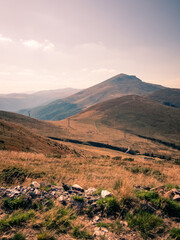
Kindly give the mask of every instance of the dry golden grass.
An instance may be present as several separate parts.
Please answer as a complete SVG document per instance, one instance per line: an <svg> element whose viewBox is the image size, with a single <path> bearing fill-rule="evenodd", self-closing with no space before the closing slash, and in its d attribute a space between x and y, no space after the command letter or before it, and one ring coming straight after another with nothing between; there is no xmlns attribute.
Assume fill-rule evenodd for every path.
<svg viewBox="0 0 180 240"><path fill-rule="evenodd" d="M180 151L166 146L159 143L155 143L149 140L141 138L128 132L123 131L115 128L115 124L111 127L106 126L100 123L97 118L88 118L86 115L84 120L78 118L79 114L70 118L69 120L67 119L60 121L50 122L57 127L60 127L62 132L61 137L83 141L91 141L103 143L119 147L131 148L131 149L140 151L140 153L146 153L144 152L155 153L161 155L170 156L174 158L179 158ZM84 115L88 114L85 111Z"/></svg>
<svg viewBox="0 0 180 240"><path fill-rule="evenodd" d="M133 195L134 187L135 185L152 186L156 186L169 183L180 185L180 174L179 176L180 166L161 161L149 160L144 160L144 156L132 156L128 154L106 149L100 149L88 146L76 146L76 151L82 156L72 155L62 156L61 158L49 157L42 154L28 153L20 152L0 151L0 170L1 170L9 166L21 167L31 172L36 173L44 172L46 174L40 179L36 179L39 181L47 181L51 183L59 184L63 181L69 184L73 184L77 183L86 189L90 187L103 188L114 192L114 194L120 197L127 197ZM158 179L153 176L155 175L146 175L142 173L133 173L126 168L133 168L131 167L147 168L151 168L153 171L158 170L167 177L164 179ZM123 159L133 157L135 161L129 162L131 161L115 160L112 158L116 156L121 156ZM28 185L34 179L26 179L24 185ZM75 145L69 143L69 147L73 148ZM119 181L119 187L115 186Z"/></svg>

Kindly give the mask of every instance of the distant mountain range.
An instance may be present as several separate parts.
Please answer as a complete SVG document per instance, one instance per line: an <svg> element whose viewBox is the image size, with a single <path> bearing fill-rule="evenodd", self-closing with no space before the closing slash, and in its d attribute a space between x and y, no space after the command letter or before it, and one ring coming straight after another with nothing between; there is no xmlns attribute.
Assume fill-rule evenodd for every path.
<svg viewBox="0 0 180 240"><path fill-rule="evenodd" d="M44 105L49 103L57 99L59 99L67 97L81 90L70 88L65 88L63 89L51 90L41 91L30 94L19 94L15 93L11 94L0 94L0 110L9 111L15 112L20 110L21 109L26 108L30 108L35 107L40 105Z"/></svg>
<svg viewBox="0 0 180 240"><path fill-rule="evenodd" d="M165 87L158 85L143 82L135 76L128 75L124 74L120 74L113 77L103 82L92 87L88 88L70 96L63 99L57 100L44 106L42 106L30 109L24 110L18 112L27 116L30 112L30 116L36 118L44 120L60 120L68 117L78 113L84 109L97 103L101 102L126 95L146 95L154 92L160 90L165 89Z"/></svg>

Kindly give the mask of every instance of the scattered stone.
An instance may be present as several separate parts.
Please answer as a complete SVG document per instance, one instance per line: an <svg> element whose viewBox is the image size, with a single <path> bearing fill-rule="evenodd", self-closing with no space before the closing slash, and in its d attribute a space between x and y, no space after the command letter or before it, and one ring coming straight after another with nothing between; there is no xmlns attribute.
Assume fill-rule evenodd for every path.
<svg viewBox="0 0 180 240"><path fill-rule="evenodd" d="M38 182L34 181L31 183L32 188L33 187L36 188L40 188L40 184Z"/></svg>
<svg viewBox="0 0 180 240"><path fill-rule="evenodd" d="M89 188L85 191L86 195L92 195L97 192L97 189L95 188L91 188L93 187Z"/></svg>
<svg viewBox="0 0 180 240"><path fill-rule="evenodd" d="M108 234L108 230L106 228L100 227L96 227L94 230L94 237L96 237L105 236L106 234L107 232Z"/></svg>
<svg viewBox="0 0 180 240"><path fill-rule="evenodd" d="M84 192L84 189L80 186L78 184L74 184L72 187L72 190L81 191L79 192Z"/></svg>
<svg viewBox="0 0 180 240"><path fill-rule="evenodd" d="M92 221L92 225L98 224L96 223L100 221L100 217L99 216L95 216Z"/></svg>
<svg viewBox="0 0 180 240"><path fill-rule="evenodd" d="M101 197L103 198L112 196L111 192L110 192L106 190L102 190L101 193Z"/></svg>
<svg viewBox="0 0 180 240"><path fill-rule="evenodd" d="M180 201L180 195L178 194L176 194L173 198L174 201Z"/></svg>

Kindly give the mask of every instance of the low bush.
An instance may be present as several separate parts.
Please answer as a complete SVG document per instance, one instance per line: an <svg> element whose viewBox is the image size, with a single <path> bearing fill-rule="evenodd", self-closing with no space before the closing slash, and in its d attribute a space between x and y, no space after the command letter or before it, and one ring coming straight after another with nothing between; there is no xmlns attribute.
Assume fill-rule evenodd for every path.
<svg viewBox="0 0 180 240"><path fill-rule="evenodd" d="M2 200L2 208L4 208L4 209L9 211L10 210L16 210L20 208L24 209L28 208L32 205L32 201L28 198L25 196L21 196L18 198L10 198L8 197Z"/></svg>
<svg viewBox="0 0 180 240"><path fill-rule="evenodd" d="M47 219L46 220L46 225L47 229L51 230L55 229L57 233L66 233L73 228L72 227L71 221L75 219L76 217L74 213L73 213L71 209L67 208L60 208L60 209Z"/></svg>
<svg viewBox="0 0 180 240"><path fill-rule="evenodd" d="M170 235L171 237L177 239L175 240L180 240L180 229L178 228L172 228L170 231Z"/></svg>
<svg viewBox="0 0 180 240"><path fill-rule="evenodd" d="M80 226L76 226L73 228L72 235L73 237L77 239L82 239L87 240L85 239L89 240L87 239L93 239L93 236L91 234L84 230L83 229L82 231Z"/></svg>
<svg viewBox="0 0 180 240"><path fill-rule="evenodd" d="M15 234L12 239L13 240L25 240L26 238L26 236L20 233L15 233Z"/></svg>
<svg viewBox="0 0 180 240"><path fill-rule="evenodd" d="M76 196L73 196L73 199L76 201L83 203L84 201L84 197L78 195L74 195Z"/></svg>
<svg viewBox="0 0 180 240"><path fill-rule="evenodd" d="M28 220L32 218L35 215L33 210L29 210L28 212L24 212L20 211L16 213L11 215L7 218L2 219L0 222L0 232L6 231L7 230L11 228L11 227L20 226Z"/></svg>
<svg viewBox="0 0 180 240"><path fill-rule="evenodd" d="M154 236L154 234L159 227L163 227L163 221L161 218L149 213L145 211L140 211L133 215L129 214L127 214L127 221L130 228L135 229L137 228L140 232L143 238L146 239Z"/></svg>
<svg viewBox="0 0 180 240"><path fill-rule="evenodd" d="M22 168L13 167L9 167L4 169L0 172L0 181L3 183L8 184L12 184L16 182L23 183L25 180L28 174L27 170L22 169Z"/></svg>
<svg viewBox="0 0 180 240"><path fill-rule="evenodd" d="M97 202L97 203L101 208L102 212L108 214L106 215L111 215L115 216L119 214L120 210L120 203L113 197L107 197L103 199L99 199Z"/></svg>
<svg viewBox="0 0 180 240"><path fill-rule="evenodd" d="M157 192L149 191L139 191L141 192L136 192L136 196L142 200L143 199L144 199L151 202L155 208L160 209L166 214L170 217L180 217L180 205L179 203L174 201L170 199L164 198L159 196Z"/></svg>
<svg viewBox="0 0 180 240"><path fill-rule="evenodd" d="M39 233L37 236L37 240L56 240L56 239L52 234L45 232L41 232L43 233Z"/></svg>
<svg viewBox="0 0 180 240"><path fill-rule="evenodd" d="M136 196L142 200L144 199L148 201L152 201L150 200L155 199L159 198L159 196L157 192L151 191L137 191L136 194Z"/></svg>

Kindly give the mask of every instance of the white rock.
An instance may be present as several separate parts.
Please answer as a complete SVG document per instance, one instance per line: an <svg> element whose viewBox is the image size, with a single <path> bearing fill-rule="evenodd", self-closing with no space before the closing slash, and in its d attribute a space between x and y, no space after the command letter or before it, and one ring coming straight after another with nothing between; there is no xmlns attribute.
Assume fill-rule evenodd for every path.
<svg viewBox="0 0 180 240"><path fill-rule="evenodd" d="M36 188L40 188L40 184L38 182L34 181L31 183L32 188L33 187Z"/></svg>
<svg viewBox="0 0 180 240"><path fill-rule="evenodd" d="M88 195L92 195L97 192L97 189L95 188L89 187L91 188L89 188L84 192Z"/></svg>
<svg viewBox="0 0 180 240"><path fill-rule="evenodd" d="M107 197L112 196L111 192L110 192L106 190L102 190L101 193L101 197L103 198Z"/></svg>
<svg viewBox="0 0 180 240"><path fill-rule="evenodd" d="M35 195L40 196L41 194L41 192L37 189L34 190Z"/></svg>
<svg viewBox="0 0 180 240"><path fill-rule="evenodd" d="M65 199L63 195L61 195L58 199L58 201L63 202Z"/></svg>
<svg viewBox="0 0 180 240"><path fill-rule="evenodd" d="M180 195L176 194L173 198L174 201L180 201Z"/></svg>

